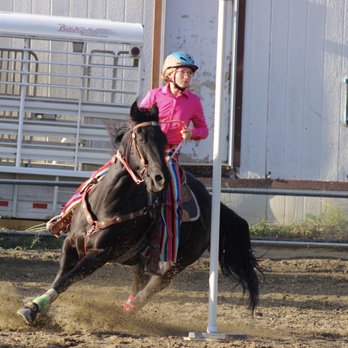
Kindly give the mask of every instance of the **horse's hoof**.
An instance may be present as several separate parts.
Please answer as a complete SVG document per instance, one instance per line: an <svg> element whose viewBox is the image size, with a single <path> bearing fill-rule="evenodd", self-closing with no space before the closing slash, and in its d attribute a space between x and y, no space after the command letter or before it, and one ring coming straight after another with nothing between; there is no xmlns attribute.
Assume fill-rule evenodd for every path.
<svg viewBox="0 0 348 348"><path fill-rule="evenodd" d="M132 312L135 307L135 306L132 302L134 301L135 297L132 293L131 296L130 294L127 300L123 305L123 312L126 314L128 314Z"/></svg>
<svg viewBox="0 0 348 348"><path fill-rule="evenodd" d="M32 303L27 305L26 305L17 311L17 315L25 321L28 325L32 324L35 320L37 316L38 312L38 307L36 304Z"/></svg>
<svg viewBox="0 0 348 348"><path fill-rule="evenodd" d="M123 313L129 315L129 314L133 314L135 309L135 305L131 304L130 304L126 302L126 303L123 304Z"/></svg>
<svg viewBox="0 0 348 348"><path fill-rule="evenodd" d="M135 295L137 296L131 295L129 296L128 300L124 303L123 308L124 315L125 314L129 315L131 314L135 314L143 305L143 297L139 294Z"/></svg>

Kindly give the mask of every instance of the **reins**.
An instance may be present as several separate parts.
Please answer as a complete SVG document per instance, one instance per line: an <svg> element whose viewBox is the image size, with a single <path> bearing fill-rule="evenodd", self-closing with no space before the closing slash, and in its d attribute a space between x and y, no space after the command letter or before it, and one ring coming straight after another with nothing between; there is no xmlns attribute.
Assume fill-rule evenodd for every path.
<svg viewBox="0 0 348 348"><path fill-rule="evenodd" d="M142 165L142 168L140 172L140 179L136 174L130 167L128 163L118 149L115 157L120 161L131 177L136 184L138 185L144 181L146 176L147 170L147 166L144 158L141 152L139 147L135 141L136 137L134 130L141 127L152 126L160 126L160 124L164 124L179 123L186 127L186 125L182 120L172 120L168 121L155 122L153 121L143 122L138 124L132 127L131 131L132 140L132 144L135 149L136 153L138 156ZM180 150L185 142L183 139L169 158L173 158Z"/></svg>
<svg viewBox="0 0 348 348"><path fill-rule="evenodd" d="M169 157L170 159L174 158L175 155L180 151L182 147L185 143L185 139L183 139L177 146L174 151ZM169 121L161 121L160 124L164 124L179 123L184 127L186 127L186 123L180 120L171 120Z"/></svg>
<svg viewBox="0 0 348 348"><path fill-rule="evenodd" d="M143 182L144 182L146 176L147 170L147 165L144 157L136 141L136 135L134 132L137 128L149 126L159 126L159 122L149 121L147 122L143 122L136 125L131 128L131 130L132 144L138 157L139 157L140 163L142 164L142 168L140 172L140 178L138 178L134 171L131 169L127 161L124 159L119 150L117 150L116 157L119 160L130 175L134 182L138 185Z"/></svg>
<svg viewBox="0 0 348 348"><path fill-rule="evenodd" d="M135 173L130 167L128 163L123 157L119 151L118 149L117 152L115 156L122 164L129 174L135 183L138 185L144 181L145 180L143 176L141 179L137 177ZM146 169L147 171L147 167L144 163L144 166L141 172L141 173L145 172Z"/></svg>

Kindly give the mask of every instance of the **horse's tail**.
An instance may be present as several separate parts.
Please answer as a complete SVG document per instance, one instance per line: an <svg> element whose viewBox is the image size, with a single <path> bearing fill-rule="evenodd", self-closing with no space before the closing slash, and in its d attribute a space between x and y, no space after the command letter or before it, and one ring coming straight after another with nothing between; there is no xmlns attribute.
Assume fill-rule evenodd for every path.
<svg viewBox="0 0 348 348"><path fill-rule="evenodd" d="M249 296L249 305L253 313L259 301L259 282L256 270L261 271L257 261L251 248L249 230L249 226L247 222L233 211L223 204L221 204L220 235L219 260L221 270L223 275L227 276L228 278L235 279L235 274L242 286L244 292L248 290Z"/></svg>

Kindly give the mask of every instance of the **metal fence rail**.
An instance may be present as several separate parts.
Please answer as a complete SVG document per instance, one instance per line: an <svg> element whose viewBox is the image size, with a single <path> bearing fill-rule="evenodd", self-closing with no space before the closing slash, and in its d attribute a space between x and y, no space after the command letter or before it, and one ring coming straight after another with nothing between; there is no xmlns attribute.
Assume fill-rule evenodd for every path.
<svg viewBox="0 0 348 348"><path fill-rule="evenodd" d="M348 192L343 192L328 190L324 191L316 190L296 190L286 189L240 188L222 188L221 193L253 194L262 195L273 195L296 196L321 197L342 198L348 198ZM300 241L284 240L252 239L251 241L254 246L294 247L304 247L328 249L348 249L348 243L344 242L326 241L327 242L317 241ZM6 185L10 184L15 185L27 185L50 186L73 187L77 187L82 183L79 181L56 181L46 180L0 179L0 185ZM1 231L0 233L8 235L30 235L51 236L51 234L47 232L19 231ZM207 191L211 191L210 186Z"/></svg>
<svg viewBox="0 0 348 348"><path fill-rule="evenodd" d="M264 195L296 196L319 197L342 198L348 198L348 192L344 191L323 190L307 190L289 189L255 188L243 188L221 187L221 193L249 194ZM39 185L71 187L77 186L81 184L81 182L61 181L40 180L8 179L0 179L0 185L2 184L35 185ZM211 192L212 188L207 186L207 191Z"/></svg>
<svg viewBox="0 0 348 348"><path fill-rule="evenodd" d="M332 242L305 241L278 240L274 240L270 239L269 240L261 239L252 239L250 243L254 246L283 247L296 248L294 247L311 248L316 249L316 248L323 249L327 249L344 250L348 249L348 243ZM0 234L9 236L13 235L13 236L17 235L22 236L37 236L52 237L52 234L46 231L40 232L33 231L27 230L8 230L6 231L0 231Z"/></svg>

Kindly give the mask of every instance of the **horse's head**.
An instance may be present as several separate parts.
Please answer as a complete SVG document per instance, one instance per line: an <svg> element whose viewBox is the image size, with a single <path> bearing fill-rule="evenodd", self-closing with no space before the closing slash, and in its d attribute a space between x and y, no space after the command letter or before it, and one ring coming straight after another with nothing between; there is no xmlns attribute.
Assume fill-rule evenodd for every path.
<svg viewBox="0 0 348 348"><path fill-rule="evenodd" d="M168 181L169 177L169 172L164 157L164 150L167 140L159 125L158 110L156 104L150 109L139 109L135 101L131 107L130 118L130 128L124 137L120 131L118 140L116 135L116 143L120 142L119 147L119 151L125 159L131 170L139 179L145 183L146 187L149 192L159 192L164 189L165 185Z"/></svg>

